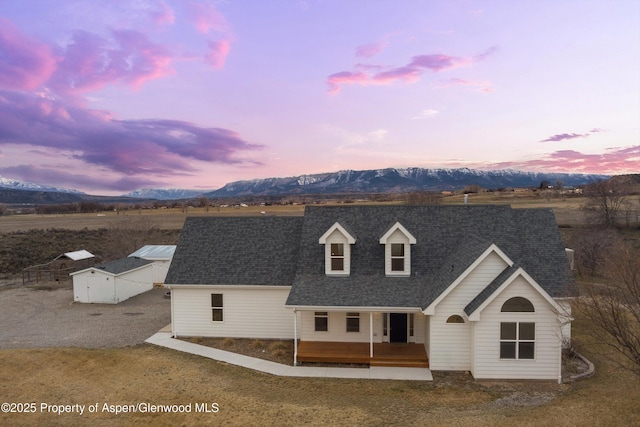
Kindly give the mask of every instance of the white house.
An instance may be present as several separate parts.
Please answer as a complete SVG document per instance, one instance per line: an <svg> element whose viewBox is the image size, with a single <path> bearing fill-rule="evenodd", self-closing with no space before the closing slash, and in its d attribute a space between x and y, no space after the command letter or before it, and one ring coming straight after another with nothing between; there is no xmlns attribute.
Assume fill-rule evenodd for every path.
<svg viewBox="0 0 640 427"><path fill-rule="evenodd" d="M146 245L129 255L129 257L135 257L151 261L153 261L153 284L163 284L165 280L168 270L176 248L176 245Z"/></svg>
<svg viewBox="0 0 640 427"><path fill-rule="evenodd" d="M295 362L350 362L374 365L427 366L434 370L470 371L475 378L560 380L562 346L570 337L570 299L576 295L576 286L552 210L546 209L512 209L507 206L343 206L335 207L307 207L303 217L187 217L165 284L172 289L172 329L174 336L194 336L295 339Z"/></svg>
<svg viewBox="0 0 640 427"><path fill-rule="evenodd" d="M138 258L128 257L72 273L74 296L74 301L85 303L99 303L116 304L153 288L153 262Z"/></svg>

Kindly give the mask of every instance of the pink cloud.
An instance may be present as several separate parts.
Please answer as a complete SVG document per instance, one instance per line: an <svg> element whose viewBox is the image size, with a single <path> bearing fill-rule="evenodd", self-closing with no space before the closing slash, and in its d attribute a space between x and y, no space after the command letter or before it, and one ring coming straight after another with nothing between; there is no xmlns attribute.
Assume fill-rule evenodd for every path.
<svg viewBox="0 0 640 427"><path fill-rule="evenodd" d="M83 31L78 31L74 33L72 41L66 48L64 56L52 78L51 83L55 88L64 93L84 92L101 88L110 83L122 83L138 88L146 81L172 74L171 64L172 56L163 46L153 43L142 33L131 30L112 30L113 43L97 35Z"/></svg>
<svg viewBox="0 0 640 427"><path fill-rule="evenodd" d="M20 32L10 20L0 17L0 71L0 88L27 90L34 90L47 81L56 68L57 59L53 54L49 46L31 39Z"/></svg>
<svg viewBox="0 0 640 427"><path fill-rule="evenodd" d="M436 87L439 88L446 88L458 86L475 87L482 93L491 93L495 91L495 90L491 83L486 81L475 81L457 78L451 78L444 81Z"/></svg>
<svg viewBox="0 0 640 427"><path fill-rule="evenodd" d="M209 52L205 56L205 61L209 64L215 69L219 69L223 68L227 57L230 51L231 46L229 40L221 40L217 41L210 41L208 44Z"/></svg>
<svg viewBox="0 0 640 427"><path fill-rule="evenodd" d="M150 11L150 16L153 22L158 25L173 25L175 21L175 16L173 11L166 3L161 1L158 5L158 8Z"/></svg>
<svg viewBox="0 0 640 427"><path fill-rule="evenodd" d="M227 31L229 27L225 18L212 4L191 2L187 5L188 16L198 31L204 34L208 33L211 29L222 32Z"/></svg>
<svg viewBox="0 0 640 427"><path fill-rule="evenodd" d="M483 61L497 50L492 47L486 51L473 57L459 57L443 54L415 55L407 65L396 67L370 75L363 71L357 72L344 71L330 75L328 79L329 89L330 93L337 93L343 84L359 84L363 85L376 84L389 84L398 81L403 81L407 83L413 83L419 81L422 75L427 71L440 72L461 67L467 67L476 62ZM359 64L358 69L367 71L363 64ZM380 68L378 66L368 66L372 69Z"/></svg>
<svg viewBox="0 0 640 427"><path fill-rule="evenodd" d="M560 134L557 134L540 141L541 142L557 142L565 140L580 138L585 138L589 136L589 134L564 133Z"/></svg>
<svg viewBox="0 0 640 427"><path fill-rule="evenodd" d="M357 47L355 53L356 57L367 58L373 57L383 50L389 43L383 42L373 42L375 43L370 43L362 45Z"/></svg>
<svg viewBox="0 0 640 427"><path fill-rule="evenodd" d="M572 150L562 150L551 153L540 159L518 162L504 162L490 165L489 168L513 168L523 170L528 170L585 173L595 173L615 175L616 174L636 173L640 168L640 145L609 149L602 153L596 154L587 154Z"/></svg>

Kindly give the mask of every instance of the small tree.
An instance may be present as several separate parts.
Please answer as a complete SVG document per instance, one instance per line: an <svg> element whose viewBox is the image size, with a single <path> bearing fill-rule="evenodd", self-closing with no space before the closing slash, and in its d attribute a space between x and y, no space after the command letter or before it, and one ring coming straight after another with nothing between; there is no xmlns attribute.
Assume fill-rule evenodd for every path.
<svg viewBox="0 0 640 427"><path fill-rule="evenodd" d="M617 223L620 210L624 203L626 194L624 185L615 180L601 180L585 186L585 195L588 197L593 208L593 217L594 221L603 226L608 227L614 227Z"/></svg>
<svg viewBox="0 0 640 427"><path fill-rule="evenodd" d="M607 346L612 351L604 356L617 363L640 377L640 264L637 251L627 245L619 244L607 259L607 276L603 283L592 283L583 285L581 296L578 300L577 309L596 326L592 331L595 338Z"/></svg>

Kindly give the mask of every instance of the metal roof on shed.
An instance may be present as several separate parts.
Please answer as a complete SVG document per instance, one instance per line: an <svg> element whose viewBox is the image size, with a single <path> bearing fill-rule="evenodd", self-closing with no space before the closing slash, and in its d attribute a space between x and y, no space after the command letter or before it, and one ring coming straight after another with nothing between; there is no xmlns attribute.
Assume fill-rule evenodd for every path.
<svg viewBox="0 0 640 427"><path fill-rule="evenodd" d="M80 250L78 251L68 252L61 255L56 258L57 259L64 257L68 258L74 261L77 261L90 258L94 258L95 256L89 252L85 250Z"/></svg>
<svg viewBox="0 0 640 427"><path fill-rule="evenodd" d="M168 260L172 258L176 249L176 245L145 245L133 253L128 256L131 257L137 257L146 259L157 260Z"/></svg>

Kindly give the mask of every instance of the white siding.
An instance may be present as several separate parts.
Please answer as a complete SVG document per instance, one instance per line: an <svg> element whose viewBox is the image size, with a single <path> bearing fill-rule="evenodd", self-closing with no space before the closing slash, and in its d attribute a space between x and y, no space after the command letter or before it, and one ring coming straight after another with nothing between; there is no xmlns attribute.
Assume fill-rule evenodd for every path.
<svg viewBox="0 0 640 427"><path fill-rule="evenodd" d="M74 301L85 303L98 303L115 304L152 289L152 269L150 264L149 266L116 276L95 270L88 270L84 272L73 275Z"/></svg>
<svg viewBox="0 0 640 427"><path fill-rule="evenodd" d="M121 302L134 296L150 290L153 288L153 270L152 263L142 268L116 276L115 281L116 296L115 303Z"/></svg>
<svg viewBox="0 0 640 427"><path fill-rule="evenodd" d="M360 332L346 332L346 312L328 312L328 331L324 332L315 332L315 311L305 311L301 313L301 332L300 336L301 340L311 341L350 342L370 342L369 312L360 312ZM374 313L373 319L374 325L374 342L382 342L382 316L378 313Z"/></svg>
<svg viewBox="0 0 640 427"><path fill-rule="evenodd" d="M369 342L370 335L369 324L369 312L360 312L360 333L346 332L346 312L328 312L329 320L329 324L328 331L315 332L315 311L301 311L300 328L301 332L300 339L308 341L351 342ZM414 313L414 336L409 338L409 342L424 344L426 323L426 317L420 313ZM383 337L383 317L385 313L373 312L373 343L388 342L388 337ZM407 331L409 331L409 325L407 325ZM406 314L408 319L409 313Z"/></svg>
<svg viewBox="0 0 640 427"><path fill-rule="evenodd" d="M571 348L571 319L572 309L570 301L566 300L555 300L559 304L563 311L560 317L560 321L563 323L562 328L562 340L564 348Z"/></svg>
<svg viewBox="0 0 640 427"><path fill-rule="evenodd" d="M475 359L472 373L476 379L552 379L557 380L559 376L561 339L560 334L560 325L557 314L545 299L523 278L519 277L515 280L482 311L480 321L475 322ZM501 360L499 352L500 328L500 322L535 322L535 358L531 360ZM520 296L528 299L534 305L535 313L500 313L501 307L506 300L515 296Z"/></svg>
<svg viewBox="0 0 640 427"><path fill-rule="evenodd" d="M325 273L328 275L350 275L350 254L351 246L348 242L347 237L342 234L339 230L335 230L326 238L325 251ZM331 243L342 243L344 247L344 260L343 271L331 271Z"/></svg>
<svg viewBox="0 0 640 427"><path fill-rule="evenodd" d="M472 271L435 307L435 313L430 319L430 368L434 370L471 370L472 345L471 338L471 325L469 321L463 324L445 323L450 315L459 315L464 317L464 307L478 295L507 265L502 258L494 252L489 255Z"/></svg>
<svg viewBox="0 0 640 427"><path fill-rule="evenodd" d="M289 286L263 288L238 286L220 287L210 287L189 288L172 287L172 327L175 336L183 336L289 339L294 338L294 316L293 311L285 308L285 302L290 290ZM223 294L224 322L212 322L211 295L215 293Z"/></svg>
<svg viewBox="0 0 640 427"><path fill-rule="evenodd" d="M115 301L115 282L113 276L98 272L91 274L91 270L73 275L74 301L84 303L108 303L113 304Z"/></svg>
<svg viewBox="0 0 640 427"><path fill-rule="evenodd" d="M388 238L385 245L385 272L387 275L400 276L409 276L411 271L411 245L407 236L400 230L395 230ZM391 260L391 244L395 243L404 245L405 270L401 272L392 271Z"/></svg>
<svg viewBox="0 0 640 427"><path fill-rule="evenodd" d="M163 284L167 275L171 260L157 260L153 262L153 284Z"/></svg>

